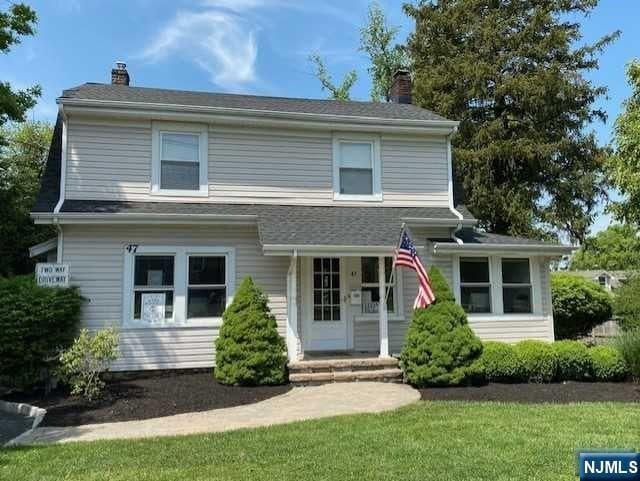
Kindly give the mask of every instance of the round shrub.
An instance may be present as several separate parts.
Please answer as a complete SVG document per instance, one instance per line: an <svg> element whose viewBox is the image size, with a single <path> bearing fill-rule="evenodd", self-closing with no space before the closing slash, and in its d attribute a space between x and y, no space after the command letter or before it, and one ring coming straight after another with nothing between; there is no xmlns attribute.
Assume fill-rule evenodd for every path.
<svg viewBox="0 0 640 481"><path fill-rule="evenodd" d="M612 312L612 298L601 286L590 280L566 273L556 273L551 278L551 285L555 335L556 339L575 339L586 335L596 326L610 319Z"/></svg>
<svg viewBox="0 0 640 481"><path fill-rule="evenodd" d="M520 360L511 344L500 342L488 341L483 343L483 350L479 360L481 366L485 373L486 379L489 382L509 383L518 382L523 379L523 368Z"/></svg>
<svg viewBox="0 0 640 481"><path fill-rule="evenodd" d="M591 374L591 359L587 346L583 343L579 341L562 340L551 344L556 355L557 367L557 380L562 381L570 380L579 381L589 378Z"/></svg>
<svg viewBox="0 0 640 481"><path fill-rule="evenodd" d="M221 383L233 385L266 385L281 384L286 381L285 366L286 359L284 339L278 334L276 320L269 310L267 297L259 287L255 285L251 277L245 277L235 295L232 304L223 312L223 322L219 336L215 343L216 351L216 366L214 372L215 376Z"/></svg>
<svg viewBox="0 0 640 481"><path fill-rule="evenodd" d="M523 370L523 380L527 382L538 383L547 383L552 381L555 376L557 365L557 359L553 348L551 344L543 341L525 340L516 344L514 348Z"/></svg>
<svg viewBox="0 0 640 481"><path fill-rule="evenodd" d="M0 353L0 385L10 389L23 389L35 386L45 380L50 370L57 368L56 360L59 353L71 345L77 332L82 302L82 298L77 288L60 288L38 287L33 275L8 278L0 278Z"/></svg>
<svg viewBox="0 0 640 481"><path fill-rule="evenodd" d="M623 356L615 347L611 346L602 345L590 348L589 352L591 359L592 376L594 380L604 382L611 382L620 381L626 379L628 372Z"/></svg>
<svg viewBox="0 0 640 481"><path fill-rule="evenodd" d="M425 309L418 309L414 311L412 322L408 330L406 341L401 355L402 365L406 376L410 383L417 386L440 385L455 385L465 383L476 383L482 381L483 375L476 361L482 352L482 343L467 324L466 314L460 306L450 301L442 301L443 295L434 304Z"/></svg>

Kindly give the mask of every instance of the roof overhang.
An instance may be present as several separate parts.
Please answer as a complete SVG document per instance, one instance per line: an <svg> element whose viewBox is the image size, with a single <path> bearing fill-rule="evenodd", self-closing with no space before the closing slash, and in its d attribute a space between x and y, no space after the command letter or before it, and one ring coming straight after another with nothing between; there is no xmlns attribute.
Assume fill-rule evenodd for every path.
<svg viewBox="0 0 640 481"><path fill-rule="evenodd" d="M325 130L333 130L337 128L352 131L378 131L388 133L431 135L449 135L457 130L459 122L445 120L388 119L375 117L355 116L276 111L220 107L183 105L156 103L58 98L57 102L64 106L66 114L94 115L98 114L103 117L108 117L213 123L218 123L226 125Z"/></svg>
<svg viewBox="0 0 640 481"><path fill-rule="evenodd" d="M267 244L263 246L263 251L265 255L280 256L291 256L295 252L300 256L320 256L333 255L343 257L379 256L386 256L393 255L396 246L391 245L381 246L334 245L281 245ZM415 246L420 249L425 246Z"/></svg>
<svg viewBox="0 0 640 481"><path fill-rule="evenodd" d="M50 224L54 223L61 224L179 224L183 225L187 224L228 225L257 225L257 215L229 215L207 214L167 214L143 213L32 213L31 216L36 224Z"/></svg>
<svg viewBox="0 0 640 481"><path fill-rule="evenodd" d="M503 253L530 255L551 256L561 256L572 252L578 248L564 245L551 245L533 244L529 245L521 244L473 244L441 243L435 242L432 247L434 255L445 254L483 253L488 254L505 254Z"/></svg>
<svg viewBox="0 0 640 481"><path fill-rule="evenodd" d="M52 251L57 249L58 243L58 238L51 238L51 239L35 245L29 248L29 257L33 258L38 256Z"/></svg>

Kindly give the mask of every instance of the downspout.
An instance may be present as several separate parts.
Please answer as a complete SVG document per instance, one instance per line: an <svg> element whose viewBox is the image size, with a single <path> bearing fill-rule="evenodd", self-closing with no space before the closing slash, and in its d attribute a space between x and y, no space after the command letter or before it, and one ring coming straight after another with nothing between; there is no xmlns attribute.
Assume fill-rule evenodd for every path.
<svg viewBox="0 0 640 481"><path fill-rule="evenodd" d="M60 104L60 111L62 119L61 157L60 162L60 193L58 202L54 208L52 221L58 232L57 262L62 264L63 256L63 233L58 216L64 202L65 196L67 157L67 118L62 104Z"/></svg>
<svg viewBox="0 0 640 481"><path fill-rule="evenodd" d="M463 220L463 216L460 212L455 209L454 201L453 188L453 178L452 159L452 155L451 138L455 132L455 129L447 138L447 152L448 174L448 187L449 193L448 198L449 204L449 208L454 215L461 221ZM452 233L451 236L455 242L459 244L463 244L463 240L456 236L456 233L462 229L462 224L463 223L459 222Z"/></svg>

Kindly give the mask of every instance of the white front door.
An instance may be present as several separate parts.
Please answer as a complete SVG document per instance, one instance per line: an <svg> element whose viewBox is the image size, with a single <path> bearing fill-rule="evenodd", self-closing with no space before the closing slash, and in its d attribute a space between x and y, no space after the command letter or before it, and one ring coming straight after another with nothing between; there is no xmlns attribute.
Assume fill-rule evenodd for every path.
<svg viewBox="0 0 640 481"><path fill-rule="evenodd" d="M346 350L348 346L347 335L346 309L344 303L345 296L344 265L344 260L336 257L315 257L305 259L306 285L304 300L305 332L303 333L305 349L312 351L339 350Z"/></svg>

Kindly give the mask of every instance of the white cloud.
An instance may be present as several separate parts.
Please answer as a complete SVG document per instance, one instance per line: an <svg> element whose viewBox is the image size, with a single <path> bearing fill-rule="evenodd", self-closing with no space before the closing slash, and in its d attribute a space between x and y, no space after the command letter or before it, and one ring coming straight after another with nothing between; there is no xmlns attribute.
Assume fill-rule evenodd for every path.
<svg viewBox="0 0 640 481"><path fill-rule="evenodd" d="M257 54L257 44L255 38L255 31L240 17L232 13L214 10L207 10L198 12L178 12L172 21L156 35L155 39L141 53L140 57L154 63L173 55L185 55L209 74L213 82L225 88L235 86L239 83L248 83L256 80L255 65Z"/></svg>
<svg viewBox="0 0 640 481"><path fill-rule="evenodd" d="M304 15L324 15L349 24L357 23L347 8L334 6L329 3L302 2L298 0L200 0L198 10L176 12L174 17L154 38L143 50L138 58L154 63L161 61L171 56L181 56L188 59L209 74L212 82L223 88L236 90L244 84L257 83L256 63L258 48L256 39L259 28L265 25L266 19L258 15L259 10L274 9L295 11Z"/></svg>

